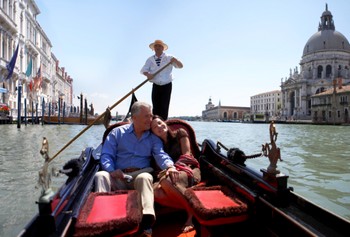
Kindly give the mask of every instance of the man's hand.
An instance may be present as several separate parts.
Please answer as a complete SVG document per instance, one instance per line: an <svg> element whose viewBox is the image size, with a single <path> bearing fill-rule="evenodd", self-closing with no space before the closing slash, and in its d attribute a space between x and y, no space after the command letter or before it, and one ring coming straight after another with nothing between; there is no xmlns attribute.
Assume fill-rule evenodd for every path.
<svg viewBox="0 0 350 237"><path fill-rule="evenodd" d="M174 184L178 182L179 180L179 173L176 169L175 167L171 167L167 169L166 174L167 176L168 174L171 180Z"/></svg>
<svg viewBox="0 0 350 237"><path fill-rule="evenodd" d="M110 173L111 177L115 179L124 179L124 172L123 174L122 170L118 169Z"/></svg>
<svg viewBox="0 0 350 237"><path fill-rule="evenodd" d="M150 73L146 72L143 74L146 76L148 80L152 80L154 77L154 75Z"/></svg>
<svg viewBox="0 0 350 237"><path fill-rule="evenodd" d="M117 169L119 170L116 170L110 173L111 177L114 179L118 179L126 181L128 183L132 182L133 178L131 175L125 174L121 171L123 170Z"/></svg>
<svg viewBox="0 0 350 237"><path fill-rule="evenodd" d="M170 63L174 63L178 64L178 60L174 57L172 57L170 61L172 62Z"/></svg>

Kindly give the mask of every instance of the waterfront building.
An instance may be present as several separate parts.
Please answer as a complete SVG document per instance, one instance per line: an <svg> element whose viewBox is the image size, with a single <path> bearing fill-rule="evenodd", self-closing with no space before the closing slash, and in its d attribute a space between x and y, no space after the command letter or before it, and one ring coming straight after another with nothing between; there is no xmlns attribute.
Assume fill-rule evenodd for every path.
<svg viewBox="0 0 350 237"><path fill-rule="evenodd" d="M339 32L335 30L335 25L332 14L328 9L328 4L321 16L321 21L318 27L318 31L309 38L305 45L300 63L300 71L296 68L290 71L289 77L281 80L282 102L282 116L291 119L303 119L312 120L312 96L331 89L333 84L334 79L341 77L344 84L350 84L350 78L349 70L350 66L350 46L349 42L345 36Z"/></svg>
<svg viewBox="0 0 350 237"><path fill-rule="evenodd" d="M339 79L333 81L333 88L312 96L312 119L313 123L336 124L350 124L349 113L350 86L350 85L343 86L342 82L342 78L337 78Z"/></svg>
<svg viewBox="0 0 350 237"><path fill-rule="evenodd" d="M58 108L59 104L67 109L67 111L74 111L73 106L73 79L69 76L65 70L65 67L60 67L59 64L59 60L54 56L56 55L52 54L52 66L54 67L52 71L53 71L55 75L53 77L54 79L51 85L52 92L49 94L53 97L50 98L51 104L52 102L53 107Z"/></svg>
<svg viewBox="0 0 350 237"><path fill-rule="evenodd" d="M54 56L51 51L52 46L51 42L37 21L36 18L40 11L34 0L8 0L4 1L0 1L0 73L1 91L0 102L8 104L11 109L12 116L17 116L18 101L21 103L21 113L23 117L25 106L28 114L33 111L41 112L42 102L49 103L55 103L60 99L67 104L67 109L72 103L73 88L72 84L73 80L64 69L59 67L58 61ZM18 53L12 76L8 79L6 79L8 75L7 65L16 51L18 44ZM20 100L18 100L18 93L22 87Z"/></svg>
<svg viewBox="0 0 350 237"><path fill-rule="evenodd" d="M260 117L264 117L264 120L268 120L270 119L275 120L280 118L282 105L282 95L280 90L273 90L275 91L266 92L255 95L250 97L250 108L251 114L253 118Z"/></svg>
<svg viewBox="0 0 350 237"><path fill-rule="evenodd" d="M209 98L208 104L206 104L205 108L206 108L202 113L202 119L206 121L243 121L247 114L248 116L250 112L250 107L230 106L222 106L220 101L218 106L215 106L212 102L211 98Z"/></svg>

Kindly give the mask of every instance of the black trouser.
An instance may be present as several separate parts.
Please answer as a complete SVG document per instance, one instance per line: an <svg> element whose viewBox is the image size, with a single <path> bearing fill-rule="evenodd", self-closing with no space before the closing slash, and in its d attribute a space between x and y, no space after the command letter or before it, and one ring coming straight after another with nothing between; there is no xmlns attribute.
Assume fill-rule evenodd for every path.
<svg viewBox="0 0 350 237"><path fill-rule="evenodd" d="M168 84L160 86L160 85L153 84L152 93L153 113L155 115L161 116L164 120L167 120L168 116L169 107L172 89L172 83L168 83Z"/></svg>

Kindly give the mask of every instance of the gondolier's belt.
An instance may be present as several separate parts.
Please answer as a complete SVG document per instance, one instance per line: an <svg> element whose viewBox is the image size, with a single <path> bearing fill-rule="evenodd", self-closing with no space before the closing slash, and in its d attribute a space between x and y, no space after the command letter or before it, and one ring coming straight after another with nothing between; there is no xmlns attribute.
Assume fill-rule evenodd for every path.
<svg viewBox="0 0 350 237"><path fill-rule="evenodd" d="M137 171L141 169L142 168L138 168L132 167L130 168L128 168L122 169L123 173L129 173Z"/></svg>

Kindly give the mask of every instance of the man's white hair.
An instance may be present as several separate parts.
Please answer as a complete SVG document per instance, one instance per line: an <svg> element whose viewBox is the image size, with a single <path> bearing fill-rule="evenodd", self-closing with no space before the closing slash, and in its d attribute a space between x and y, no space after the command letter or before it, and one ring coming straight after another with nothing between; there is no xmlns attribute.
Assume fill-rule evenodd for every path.
<svg viewBox="0 0 350 237"><path fill-rule="evenodd" d="M130 113L131 113L131 117L135 115L138 115L140 112L142 107L147 108L151 110L152 108L152 106L150 104L143 102L138 101L136 102L132 105Z"/></svg>

